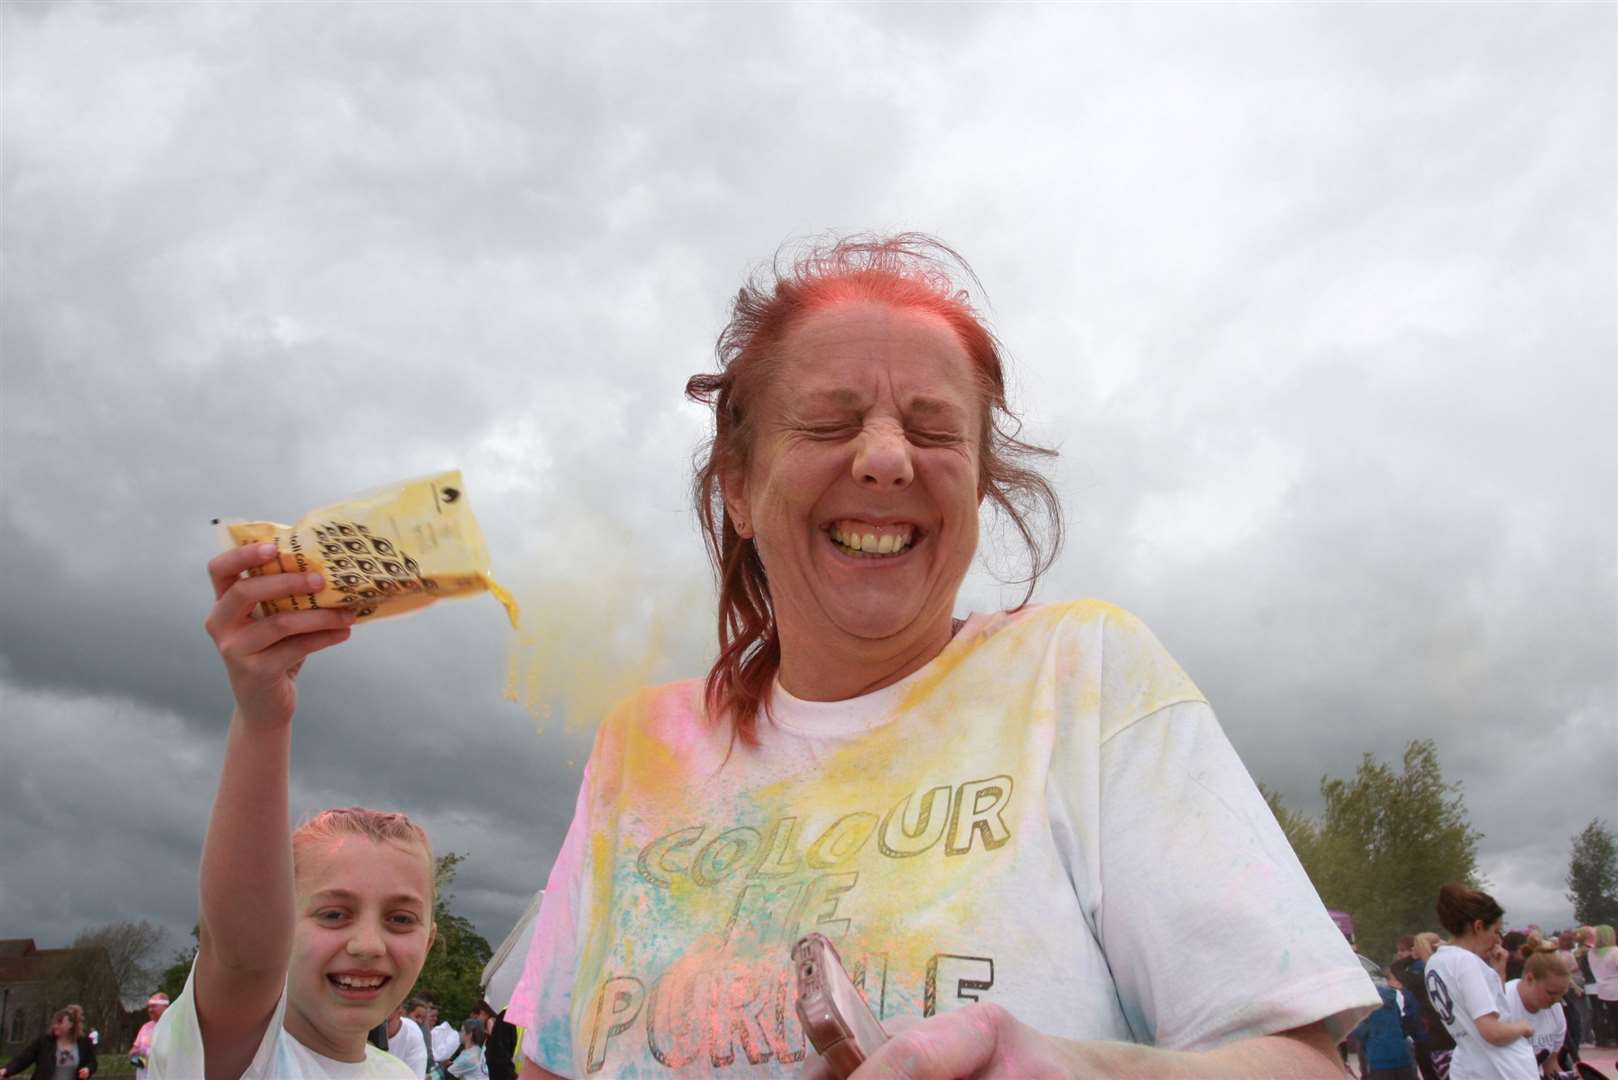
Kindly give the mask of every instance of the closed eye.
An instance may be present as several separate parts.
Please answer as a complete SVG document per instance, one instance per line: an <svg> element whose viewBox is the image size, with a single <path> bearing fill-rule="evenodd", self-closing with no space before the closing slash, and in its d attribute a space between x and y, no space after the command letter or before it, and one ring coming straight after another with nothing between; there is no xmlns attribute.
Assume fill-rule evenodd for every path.
<svg viewBox="0 0 1618 1080"><path fill-rule="evenodd" d="M829 439L847 437L855 432L855 425L844 423L830 424L810 425L804 426L801 430L812 437Z"/></svg>
<svg viewBox="0 0 1618 1080"><path fill-rule="evenodd" d="M962 436L956 432L912 430L909 434L912 441L923 445L948 445L957 443L962 440Z"/></svg>

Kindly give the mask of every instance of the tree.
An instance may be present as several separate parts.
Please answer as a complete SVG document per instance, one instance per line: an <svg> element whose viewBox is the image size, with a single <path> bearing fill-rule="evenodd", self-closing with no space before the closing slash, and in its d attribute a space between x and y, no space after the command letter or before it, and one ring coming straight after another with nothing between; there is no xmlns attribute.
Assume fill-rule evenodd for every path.
<svg viewBox="0 0 1618 1080"><path fill-rule="evenodd" d="M430 994L437 1005L443 1020L456 1024L467 1017L482 997L481 974L493 951L487 940L477 933L471 922L450 910L455 897L450 889L460 864L465 861L466 855L450 852L440 857L435 864L435 884L434 921L437 927L437 936L413 992Z"/></svg>
<svg viewBox="0 0 1618 1080"><path fill-rule="evenodd" d="M1565 896L1573 903L1575 920L1584 925L1618 924L1618 845L1613 832L1601 818L1592 820L1581 833L1572 838L1569 867L1566 882L1570 890Z"/></svg>
<svg viewBox="0 0 1618 1080"><path fill-rule="evenodd" d="M144 919L137 922L125 921L110 923L81 932L73 942L73 948L101 948L105 950L119 994L126 1008L131 1008L145 1001L160 973L153 958L167 935L163 929Z"/></svg>
<svg viewBox="0 0 1618 1080"><path fill-rule="evenodd" d="M1352 780L1322 778L1320 790L1326 808L1318 824L1284 807L1272 791L1265 796L1320 896L1329 908L1345 911L1354 918L1359 949L1376 959L1387 959L1398 936L1433 927L1435 900L1443 884L1452 880L1479 884L1475 851L1481 836L1468 822L1460 784L1445 784L1433 740L1414 740L1406 746L1400 773L1367 752Z"/></svg>

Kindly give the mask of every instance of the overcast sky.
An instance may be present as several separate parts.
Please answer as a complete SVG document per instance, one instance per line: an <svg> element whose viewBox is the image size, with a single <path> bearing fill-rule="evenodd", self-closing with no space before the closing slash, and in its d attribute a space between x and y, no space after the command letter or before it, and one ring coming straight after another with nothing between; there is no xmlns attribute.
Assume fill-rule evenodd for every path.
<svg viewBox="0 0 1618 1080"><path fill-rule="evenodd" d="M307 669L294 749L294 809L361 803L407 810L464 863L458 905L497 944L544 879L567 826L592 725L607 699L636 681L702 674L712 654L712 589L687 498L690 457L707 421L680 393L688 375L709 368L729 296L786 239L832 231L925 229L960 249L979 271L1033 436L1062 447L1053 471L1072 531L1039 598L1105 597L1140 614L1205 690L1252 772L1304 811L1319 810L1318 780L1430 736L1482 834L1481 865L1512 922L1569 923L1563 883L1570 837L1597 814L1618 821L1618 367L1617 363L1618 7L1602 4L944 6L119 4L4 6L0 604L0 933L57 945L101 921L149 917L183 940L195 918L195 869L231 704L222 670L202 630L215 516L283 519L377 484L458 465L501 576L524 598L532 638L518 657L549 689L527 707L502 699L513 639L492 599L462 601L360 631ZM973 573L961 612L1003 602L991 576Z"/></svg>

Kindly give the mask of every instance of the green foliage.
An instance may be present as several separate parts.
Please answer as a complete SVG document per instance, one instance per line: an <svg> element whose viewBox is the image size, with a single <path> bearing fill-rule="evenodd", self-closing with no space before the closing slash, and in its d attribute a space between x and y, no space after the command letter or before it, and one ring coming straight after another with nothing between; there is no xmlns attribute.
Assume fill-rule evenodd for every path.
<svg viewBox="0 0 1618 1080"><path fill-rule="evenodd" d="M1591 821L1580 834L1572 838L1569 867L1566 882L1570 890L1565 896L1573 903L1575 919L1582 925L1618 925L1618 845L1613 832L1601 818Z"/></svg>
<svg viewBox="0 0 1618 1080"><path fill-rule="evenodd" d="M481 974L493 953L489 942L476 932L469 920L451 911L454 896L450 889L459 866L467 856L451 852L438 858L435 868L435 889L434 918L437 928L437 936L412 994L430 994L438 1006L441 1020L457 1025L466 1018L482 997Z"/></svg>
<svg viewBox="0 0 1618 1080"><path fill-rule="evenodd" d="M1323 777L1320 789L1326 808L1318 824L1284 807L1274 792L1265 791L1266 798L1326 907L1347 912L1355 921L1359 951L1384 962L1392 956L1398 936L1435 927L1435 901L1442 884L1453 880L1479 884L1475 851L1481 835L1469 826L1460 784L1445 784L1433 740L1414 740L1406 746L1400 773L1367 752L1352 780Z"/></svg>

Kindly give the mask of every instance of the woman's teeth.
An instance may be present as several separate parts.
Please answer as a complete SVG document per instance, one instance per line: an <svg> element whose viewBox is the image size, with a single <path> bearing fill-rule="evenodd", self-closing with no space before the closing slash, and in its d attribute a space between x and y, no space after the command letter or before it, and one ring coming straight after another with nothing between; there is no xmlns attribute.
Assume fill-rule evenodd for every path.
<svg viewBox="0 0 1618 1080"><path fill-rule="evenodd" d="M899 554L909 547L914 537L913 528L906 526L895 532L878 532L874 530L862 530L855 526L835 525L831 530L832 539L846 551L867 556L886 556Z"/></svg>
<svg viewBox="0 0 1618 1080"><path fill-rule="evenodd" d="M381 986L385 980L383 976L361 977L354 977L338 975L332 975L332 980L345 989L356 990L374 989Z"/></svg>

